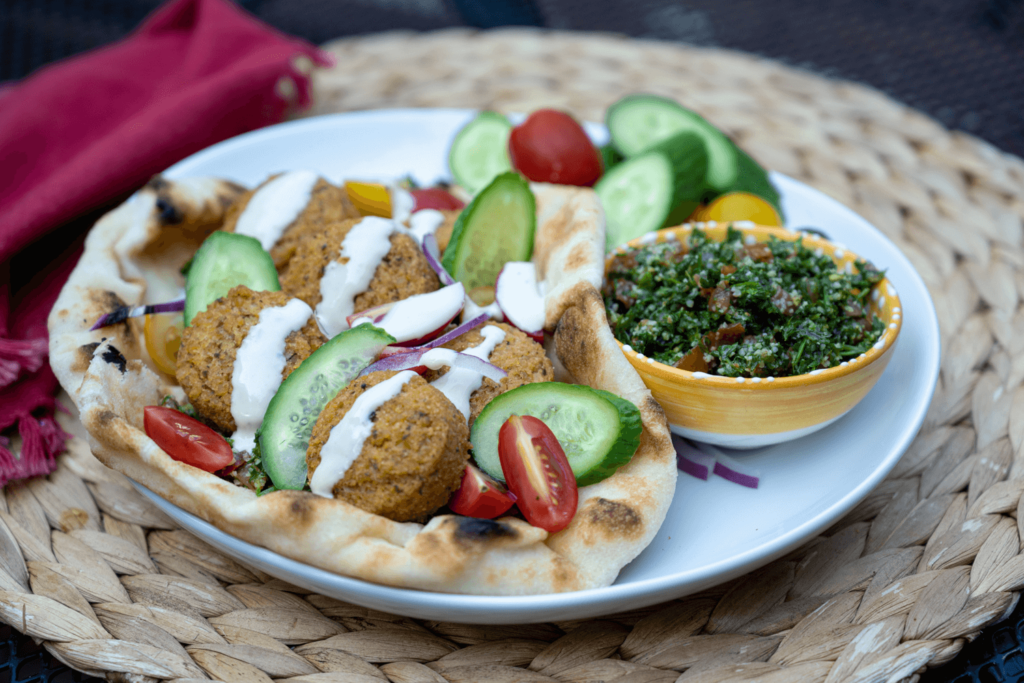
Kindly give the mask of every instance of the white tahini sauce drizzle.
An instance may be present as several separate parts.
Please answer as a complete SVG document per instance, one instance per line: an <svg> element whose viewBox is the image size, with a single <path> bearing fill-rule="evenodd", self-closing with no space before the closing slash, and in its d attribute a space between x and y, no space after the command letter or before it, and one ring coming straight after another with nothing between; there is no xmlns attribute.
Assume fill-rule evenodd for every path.
<svg viewBox="0 0 1024 683"><path fill-rule="evenodd" d="M398 222L405 222L410 216L415 206L415 197L407 190L396 184L393 183L389 185L389 191L391 203L392 219Z"/></svg>
<svg viewBox="0 0 1024 683"><path fill-rule="evenodd" d="M544 282L537 282L535 265L531 262L509 262L504 265L497 279L495 295L495 300L499 302L509 321L517 327L528 332L536 332L542 330L545 322L545 303L543 289Z"/></svg>
<svg viewBox="0 0 1024 683"><path fill-rule="evenodd" d="M300 299L291 299L285 306L265 308L260 313L258 321L249 331L236 353L232 377L231 413L236 425L236 430L232 436L234 443L234 450L251 452L255 446L255 433L262 421L268 405L282 382L282 373L287 362L284 354L287 337L304 326L312 314L310 307Z"/></svg>
<svg viewBox="0 0 1024 683"><path fill-rule="evenodd" d="M424 209L411 214L409 218L409 235L415 240L418 245L422 244L424 238L429 234L434 234L440 226L444 223L445 217L440 211L433 209Z"/></svg>
<svg viewBox="0 0 1024 683"><path fill-rule="evenodd" d="M286 173L270 181L253 194L236 224L235 233L257 238L265 250L270 250L280 238L286 228L295 221L308 204L314 187L320 176L312 171L299 170Z"/></svg>
<svg viewBox="0 0 1024 683"><path fill-rule="evenodd" d="M461 318L461 322L467 322L485 313L490 318L500 322L504 321L504 315L501 309L495 301L485 306L480 306L467 296L465 302Z"/></svg>
<svg viewBox="0 0 1024 683"><path fill-rule="evenodd" d="M430 384L442 392L463 414L468 420L470 413L470 395L482 386L483 375L478 372L462 368L452 368L446 373ZM484 339L481 343L461 352L488 361L494 350L506 337L505 331L495 325L486 325L480 330ZM421 359L428 368L437 369L442 365L451 365L451 356L434 353L439 351L454 354L451 350L439 348L427 352Z"/></svg>
<svg viewBox="0 0 1024 683"><path fill-rule="evenodd" d="M466 298L464 285L459 282L432 292L412 296L395 303L387 313L375 324L385 330L399 342L404 342L421 339L431 333L444 327L457 316Z"/></svg>
<svg viewBox="0 0 1024 683"><path fill-rule="evenodd" d="M364 443L372 432L373 426L370 415L385 403L398 395L408 381L417 376L414 371L404 370L367 390L357 398L338 424L331 429L327 440L322 447L320 454L321 460L310 481L311 491L317 495L329 498L333 497L333 488L345 475L348 469L361 453Z"/></svg>
<svg viewBox="0 0 1024 683"><path fill-rule="evenodd" d="M390 237L395 230L395 224L392 220L376 217L366 217L350 229L343 240L338 258L349 258L345 264L336 260L328 263L320 282L321 301L316 308L316 319L326 337L332 338L349 327L345 318L354 312L354 298L368 288L377 268L391 248Z"/></svg>

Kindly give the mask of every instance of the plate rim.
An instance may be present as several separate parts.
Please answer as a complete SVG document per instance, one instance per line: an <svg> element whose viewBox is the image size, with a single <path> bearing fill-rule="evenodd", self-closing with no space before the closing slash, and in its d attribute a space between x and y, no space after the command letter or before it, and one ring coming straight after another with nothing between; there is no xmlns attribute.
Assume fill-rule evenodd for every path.
<svg viewBox="0 0 1024 683"><path fill-rule="evenodd" d="M858 225L886 243L911 277L909 283L923 295L922 321L928 329L922 335L928 355L934 357L924 382L926 398L891 446L888 457L860 484L818 514L773 539L716 562L682 572L568 593L515 596L467 595L386 586L329 572L242 541L135 484L155 505L198 536L213 543L235 558L258 564L274 564L287 573L305 572L332 583L353 584L339 587L346 601L380 610L383 603L386 609L419 618L438 618L465 623L529 623L567 618L586 618L647 605L689 594L741 575L784 555L841 519L889 474L916 436L926 416L936 389L941 360L941 339L935 307L923 279L900 249L879 229L845 205L813 187L778 172L770 172L784 197L786 185L814 195L832 209L848 214ZM196 174L188 168L203 164L220 155L310 129L333 126L336 122L374 122L382 117L441 117L470 118L477 110L453 108L398 108L336 113L294 120L245 133L200 150L168 168L163 175L174 179ZM587 124L588 131L602 131L601 124Z"/></svg>

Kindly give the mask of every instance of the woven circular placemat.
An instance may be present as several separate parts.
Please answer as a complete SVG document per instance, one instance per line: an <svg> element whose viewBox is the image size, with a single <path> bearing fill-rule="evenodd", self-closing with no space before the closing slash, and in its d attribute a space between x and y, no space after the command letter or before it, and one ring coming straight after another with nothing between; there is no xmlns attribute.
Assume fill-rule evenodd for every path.
<svg viewBox="0 0 1024 683"><path fill-rule="evenodd" d="M63 423L77 432L55 475L6 488L0 501L0 619L39 640L60 662L114 681L184 679L450 683L533 681L648 683L679 681L900 681L951 659L968 639L1011 612L1024 581L1018 508L1024 489L1024 386L1024 309L1024 163L966 135L956 133L866 87L834 81L741 54L599 35L512 30L481 33L388 34L332 43L340 65L315 77L316 113L403 106L489 107L506 112L561 107L587 120L601 120L606 106L629 92L653 92L675 97L727 131L764 164L831 194L876 224L907 254L924 278L938 307L944 353L940 384L921 432L893 473L840 523L791 554L739 579L687 598L602 619L519 626L474 626L408 619L313 595L232 561L176 527L132 489L125 478L96 462L72 417Z"/></svg>

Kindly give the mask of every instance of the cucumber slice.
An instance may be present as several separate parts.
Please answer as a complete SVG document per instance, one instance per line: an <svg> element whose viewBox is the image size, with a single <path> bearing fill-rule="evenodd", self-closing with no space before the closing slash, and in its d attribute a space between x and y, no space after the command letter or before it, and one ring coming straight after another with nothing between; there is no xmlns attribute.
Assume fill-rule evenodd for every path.
<svg viewBox="0 0 1024 683"><path fill-rule="evenodd" d="M708 158L700 138L696 134L683 132L658 144L649 151L620 163L605 174L594 187L603 205L606 219L606 247L610 249L653 230L681 221L697 206L706 190L704 180Z"/></svg>
<svg viewBox="0 0 1024 683"><path fill-rule="evenodd" d="M535 199L527 181L513 171L499 175L471 201L456 220L450 241L444 253L442 264L455 280L462 282L468 291L481 287L493 287L500 271L507 261L529 261L532 255L536 218Z"/></svg>
<svg viewBox="0 0 1024 683"><path fill-rule="evenodd" d="M623 161L624 159L623 155L619 153L615 146L610 143L599 148L599 151L602 158L603 166L603 172L606 172Z"/></svg>
<svg viewBox="0 0 1024 683"><path fill-rule="evenodd" d="M504 116L495 112L483 111L459 131L452 143L449 155L449 167L456 182L473 194L484 188L499 174L512 169L508 153L508 141L512 126Z"/></svg>
<svg viewBox="0 0 1024 683"><path fill-rule="evenodd" d="M626 158L638 155L653 146L682 132L690 132L699 136L707 149L707 184L719 192L724 192L736 179L739 171L737 153L738 149L729 138L698 114L669 99L652 95L632 95L621 99L609 108L606 114L606 122L613 144Z"/></svg>
<svg viewBox="0 0 1024 683"><path fill-rule="evenodd" d="M306 452L313 427L324 406L356 376L376 359L384 347L395 342L394 338L379 328L369 324L363 324L339 334L319 348L285 379L267 407L263 421L256 435L258 453L267 474L277 489L302 489L306 483Z"/></svg>
<svg viewBox="0 0 1024 683"><path fill-rule="evenodd" d="M737 147L738 171L737 178L726 192L748 192L761 197L773 205L785 223L785 218L781 206L779 193L770 181L767 172L752 158L745 152Z"/></svg>
<svg viewBox="0 0 1024 683"><path fill-rule="evenodd" d="M196 315L206 309L209 304L225 295L235 286L244 285L255 291L280 291L280 285L272 257L262 247L258 240L251 237L218 231L211 234L198 249L192 260L187 274L184 316L184 323L187 327Z"/></svg>
<svg viewBox="0 0 1024 683"><path fill-rule="evenodd" d="M629 462L639 445L642 428L639 410L632 403L610 393L585 386L550 382L523 385L498 396L487 405L473 424L471 436L475 461L480 468L499 481L505 482L498 451L498 433L503 423L512 415L531 415L540 419L552 430L564 450L579 486L594 484L610 476L620 467Z"/></svg>

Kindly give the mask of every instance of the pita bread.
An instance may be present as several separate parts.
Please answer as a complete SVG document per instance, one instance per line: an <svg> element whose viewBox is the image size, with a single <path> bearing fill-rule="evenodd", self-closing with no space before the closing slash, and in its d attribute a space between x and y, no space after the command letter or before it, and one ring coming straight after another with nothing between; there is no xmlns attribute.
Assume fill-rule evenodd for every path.
<svg viewBox="0 0 1024 683"><path fill-rule="evenodd" d="M159 374L146 355L138 324L131 321L89 333L88 328L102 315L123 304L151 303L176 297L183 282L178 270L206 235L222 223L227 209L243 189L225 181L207 178L171 182L158 178L98 222L87 239L85 252L49 317L51 363L58 378L77 405L96 457L178 506L241 539L326 570L391 586L475 594L541 594L606 586L651 541L663 520L675 489L675 458L664 414L614 343L598 291L603 271L604 222L598 199L589 189L536 185L539 218L534 260L547 281L546 321L561 363L577 381L614 392L639 406L644 426L640 446L631 462L605 481L580 489L578 512L568 529L552 535L513 517L494 521L439 514L425 525L394 522L334 500L299 491L281 491L258 497L248 490L172 459L143 433L143 408L177 389L172 378Z"/></svg>

